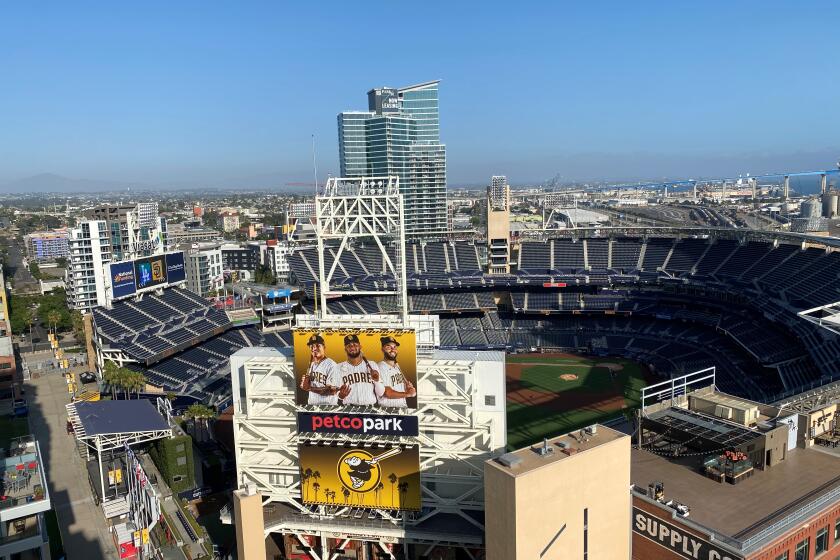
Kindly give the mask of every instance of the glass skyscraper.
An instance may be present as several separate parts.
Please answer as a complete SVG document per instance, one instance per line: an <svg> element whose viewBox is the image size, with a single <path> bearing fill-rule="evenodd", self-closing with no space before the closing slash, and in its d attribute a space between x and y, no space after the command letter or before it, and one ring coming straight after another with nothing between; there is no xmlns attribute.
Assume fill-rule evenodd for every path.
<svg viewBox="0 0 840 560"><path fill-rule="evenodd" d="M405 226L407 235L432 237L443 236L447 228L446 163L445 145L441 144L439 130L438 80L403 88L375 88L368 92L368 111L342 112L338 116L339 150L341 177L396 175L400 178L400 190L404 194Z"/></svg>

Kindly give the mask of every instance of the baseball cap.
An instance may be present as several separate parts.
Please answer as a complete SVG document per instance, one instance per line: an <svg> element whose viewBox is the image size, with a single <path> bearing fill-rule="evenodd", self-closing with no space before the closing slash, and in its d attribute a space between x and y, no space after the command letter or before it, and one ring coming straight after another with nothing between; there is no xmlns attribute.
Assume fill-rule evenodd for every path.
<svg viewBox="0 0 840 560"><path fill-rule="evenodd" d="M355 334L351 334L344 337L344 345L347 345L353 343L360 343L359 337Z"/></svg>
<svg viewBox="0 0 840 560"><path fill-rule="evenodd" d="M392 336L384 336L380 338L381 344L383 346L390 343L397 345L395 346L400 346L399 342Z"/></svg>
<svg viewBox="0 0 840 560"><path fill-rule="evenodd" d="M323 337L319 334L314 334L308 339L307 346L315 345L313 344L319 344L324 345L325 341Z"/></svg>

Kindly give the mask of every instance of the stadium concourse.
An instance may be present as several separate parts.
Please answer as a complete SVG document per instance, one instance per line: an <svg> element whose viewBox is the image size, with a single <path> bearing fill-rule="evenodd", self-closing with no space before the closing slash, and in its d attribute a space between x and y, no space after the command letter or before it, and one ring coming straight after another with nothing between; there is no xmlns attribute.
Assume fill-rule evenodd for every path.
<svg viewBox="0 0 840 560"><path fill-rule="evenodd" d="M469 241L412 243L406 249L410 311L440 315L440 347L456 349L505 349L513 351L548 350L619 356L645 363L657 375L665 377L715 365L719 387L729 393L770 402L840 377L840 339L797 317L798 311L840 300L840 254L820 246L821 240L782 234L708 230L706 236L687 231L672 237L563 238L520 242L517 273L505 275L485 275L480 264L480 246ZM358 246L342 252L336 266L342 284L364 291L392 283L394 279L382 274L383 264L372 247ZM293 279L310 299L302 301L303 311L311 314L318 267L317 249L304 246L289 257ZM342 314L386 313L391 303L387 297L349 296L328 302L330 312ZM332 267L337 251L327 248L324 266Z"/></svg>

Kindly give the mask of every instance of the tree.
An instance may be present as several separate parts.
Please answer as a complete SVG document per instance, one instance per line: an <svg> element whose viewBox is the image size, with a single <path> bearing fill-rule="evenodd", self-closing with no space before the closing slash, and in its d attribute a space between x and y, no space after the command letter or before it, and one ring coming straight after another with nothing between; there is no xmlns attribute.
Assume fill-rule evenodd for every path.
<svg viewBox="0 0 840 560"><path fill-rule="evenodd" d="M384 484L380 481L375 488L374 492L375 492L376 501L377 505L380 503L380 498L381 492L384 488Z"/></svg>
<svg viewBox="0 0 840 560"><path fill-rule="evenodd" d="M185 413L185 417L190 418L206 427L207 421L216 417L216 411L212 408L206 405L199 403L195 403L188 407Z"/></svg>
<svg viewBox="0 0 840 560"><path fill-rule="evenodd" d="M52 309L53 310L48 311L46 315L47 320L49 325L53 326L53 333L57 335L57 325L61 318L61 314L56 310Z"/></svg>
<svg viewBox="0 0 840 560"><path fill-rule="evenodd" d="M116 400L116 390L121 384L121 368L114 362L109 361L105 363L103 370L103 381L105 384L111 391L112 399Z"/></svg>
<svg viewBox="0 0 840 560"><path fill-rule="evenodd" d="M35 322L37 322L37 310L28 309L24 316L29 328L30 348L34 353L34 342L32 336L32 327Z"/></svg>
<svg viewBox="0 0 840 560"><path fill-rule="evenodd" d="M394 486L396 483L398 479L398 478L393 472L389 474L388 479L391 485L391 505L395 507L394 496Z"/></svg>
<svg viewBox="0 0 840 560"><path fill-rule="evenodd" d="M344 503L347 505L350 494L350 490L345 487L343 488L342 489L342 494L344 499Z"/></svg>
<svg viewBox="0 0 840 560"><path fill-rule="evenodd" d="M313 487L315 495L314 501L316 502L318 501L318 497L319 491L321 487L320 483L316 482L313 485Z"/></svg>
<svg viewBox="0 0 840 560"><path fill-rule="evenodd" d="M77 310L73 310L70 314L70 320L72 329L75 337L78 342L81 342L85 340L84 318L81 313Z"/></svg>
<svg viewBox="0 0 840 560"><path fill-rule="evenodd" d="M404 504L405 499L405 495L407 492L409 487L409 483L407 482L400 482L398 486L398 490L400 495L400 505Z"/></svg>
<svg viewBox="0 0 840 560"><path fill-rule="evenodd" d="M304 492L302 496L305 500L308 493L308 483L313 473L312 468L308 468L304 470L301 476L301 481L303 485Z"/></svg>

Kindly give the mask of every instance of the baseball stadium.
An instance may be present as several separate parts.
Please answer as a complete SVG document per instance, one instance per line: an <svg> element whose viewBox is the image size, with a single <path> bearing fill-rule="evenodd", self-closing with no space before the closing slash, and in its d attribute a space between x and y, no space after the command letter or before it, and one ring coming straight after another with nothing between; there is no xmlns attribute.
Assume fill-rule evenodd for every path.
<svg viewBox="0 0 840 560"><path fill-rule="evenodd" d="M505 452L610 420L634 417L644 386L714 367L717 390L733 396L770 404L840 379L840 338L799 314L840 300L838 241L799 234L711 228L605 228L542 232L539 239L512 239L503 269L496 266L494 243L477 240L409 241L401 228L402 205L395 179L373 191L362 180L332 179L318 198L317 245L298 245L289 256L294 329L259 329L259 306L248 319L220 309L179 287L166 287L137 300L119 302L93 313L94 341L99 367L109 360L143 372L151 387L223 409L232 405L238 484L228 521L237 518L237 541L277 547L287 558L320 559L352 551L364 558L441 558L482 558L484 542L484 462ZM410 392L394 393L409 404L402 409L377 406L379 340L399 340L417 351ZM313 343L326 345L326 355L367 380L369 400L354 400L345 380L313 386L296 367ZM393 432L369 433L359 430L314 430L314 426L362 425L367 416L410 423ZM349 343L364 346L362 362L341 355ZM312 400L307 394L317 390L330 401ZM317 370L323 381L336 373Z"/></svg>

